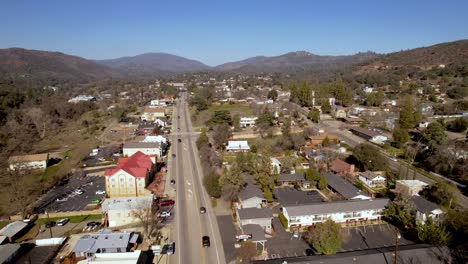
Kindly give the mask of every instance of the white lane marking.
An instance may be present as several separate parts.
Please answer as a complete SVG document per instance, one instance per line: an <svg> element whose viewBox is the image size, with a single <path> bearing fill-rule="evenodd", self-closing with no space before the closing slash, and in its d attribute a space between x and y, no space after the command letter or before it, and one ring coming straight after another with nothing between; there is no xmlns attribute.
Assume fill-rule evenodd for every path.
<svg viewBox="0 0 468 264"><path fill-rule="evenodd" d="M190 184L189 180L186 180L187 185L191 186L191 182Z"/></svg>

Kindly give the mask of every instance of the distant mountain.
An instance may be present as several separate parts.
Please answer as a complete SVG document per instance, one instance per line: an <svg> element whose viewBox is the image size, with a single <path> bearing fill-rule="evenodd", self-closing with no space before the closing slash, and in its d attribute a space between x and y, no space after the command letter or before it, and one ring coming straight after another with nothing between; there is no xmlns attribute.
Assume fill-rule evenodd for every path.
<svg viewBox="0 0 468 264"><path fill-rule="evenodd" d="M250 58L241 61L226 63L215 67L215 70L224 71L239 71L246 72L251 71L256 72L260 71L265 72L273 72L297 70L307 70L313 68L327 68L345 66L365 62L380 56L373 52L359 53L354 55L344 56L323 56L317 55L304 51L298 51L296 52L292 52L277 56L270 57L260 56Z"/></svg>
<svg viewBox="0 0 468 264"><path fill-rule="evenodd" d="M174 55L163 53L147 53L131 57L124 57L115 59L103 60L96 60L97 63L108 66L133 75L136 74L145 74L171 72L175 73L188 72L192 72L208 70L210 69L210 67L198 61L189 59Z"/></svg>
<svg viewBox="0 0 468 264"><path fill-rule="evenodd" d="M58 52L41 51L35 50L30 50L19 48L11 48L7 49L0 49L0 77L6 78L33 77L37 79L44 79L48 78L61 79L73 79L77 80L98 79L108 77L116 77L121 75L118 72L110 68L80 57L68 55Z"/></svg>

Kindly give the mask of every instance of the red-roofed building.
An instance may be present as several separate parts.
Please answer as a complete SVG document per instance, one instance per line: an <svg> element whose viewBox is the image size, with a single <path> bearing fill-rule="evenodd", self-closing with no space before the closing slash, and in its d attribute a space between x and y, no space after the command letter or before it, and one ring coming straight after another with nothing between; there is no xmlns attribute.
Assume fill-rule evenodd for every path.
<svg viewBox="0 0 468 264"><path fill-rule="evenodd" d="M347 162L337 159L332 162L330 167L330 171L338 175L343 176L348 175L352 175L354 172L354 165L350 164L347 163Z"/></svg>
<svg viewBox="0 0 468 264"><path fill-rule="evenodd" d="M127 197L144 196L152 194L145 188L151 180L152 182L156 169L156 161L154 156L146 155L139 151L127 158L119 158L117 168L105 170L104 175L106 179L106 192L110 198L121 197Z"/></svg>

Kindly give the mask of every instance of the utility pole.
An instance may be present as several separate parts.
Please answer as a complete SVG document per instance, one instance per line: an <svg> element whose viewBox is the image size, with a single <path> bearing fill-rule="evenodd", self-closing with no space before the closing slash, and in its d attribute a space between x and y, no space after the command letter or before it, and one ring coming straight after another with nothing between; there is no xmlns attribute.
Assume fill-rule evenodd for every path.
<svg viewBox="0 0 468 264"><path fill-rule="evenodd" d="M397 262L397 254L398 246L398 242L401 237L400 233L397 231L396 230L395 237L395 243L394 258L394 264L398 263Z"/></svg>
<svg viewBox="0 0 468 264"><path fill-rule="evenodd" d="M44 211L46 212L47 218L49 224L50 238L54 237L53 236L52 231L52 224L51 224L48 210Z"/></svg>

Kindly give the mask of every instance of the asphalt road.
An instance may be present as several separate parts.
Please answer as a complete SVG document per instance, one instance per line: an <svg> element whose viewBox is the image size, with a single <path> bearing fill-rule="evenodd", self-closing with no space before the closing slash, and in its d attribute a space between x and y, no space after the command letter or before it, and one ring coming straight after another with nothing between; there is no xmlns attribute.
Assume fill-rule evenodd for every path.
<svg viewBox="0 0 468 264"><path fill-rule="evenodd" d="M174 114L176 132L181 132L174 135L173 139L175 150L171 151L177 156L172 158L172 171L175 172L176 186L175 226L174 233L170 236L176 241L176 247L175 254L169 258L170 263L177 263L181 264L190 263L226 263L221 239L215 214L212 210L210 200L202 184L202 172L200 164L199 155L195 145L196 136L194 136L193 130L186 102L186 94L183 93L177 104ZM202 248L202 236L210 236L211 247L206 248ZM207 210L206 214L200 214L199 209L202 205ZM179 144L178 139L182 140Z"/></svg>

